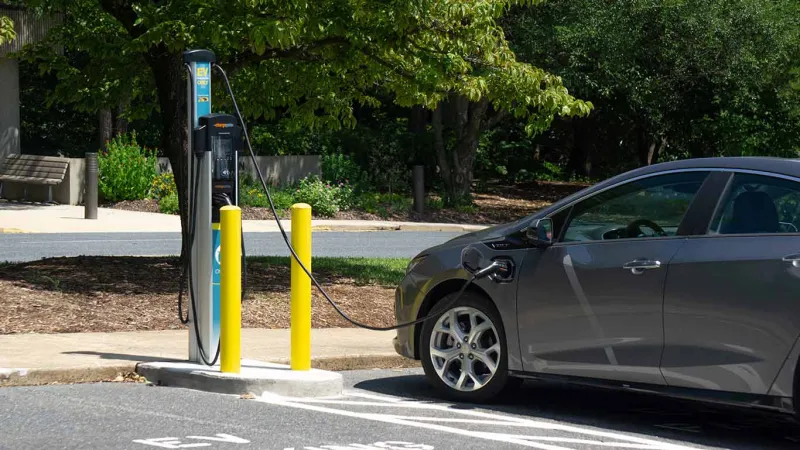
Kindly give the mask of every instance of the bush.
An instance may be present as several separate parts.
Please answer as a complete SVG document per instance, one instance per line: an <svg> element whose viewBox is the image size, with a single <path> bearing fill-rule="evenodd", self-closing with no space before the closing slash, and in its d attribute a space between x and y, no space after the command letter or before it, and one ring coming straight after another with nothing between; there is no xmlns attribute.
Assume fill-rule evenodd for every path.
<svg viewBox="0 0 800 450"><path fill-rule="evenodd" d="M292 192L284 190L277 189L275 190L271 190L272 199L275 206L276 210L286 210L290 209L295 202L293 197Z"/></svg>
<svg viewBox="0 0 800 450"><path fill-rule="evenodd" d="M179 210L179 202L178 198L177 193L173 192L161 198L158 203L160 212L166 214L178 214Z"/></svg>
<svg viewBox="0 0 800 450"><path fill-rule="evenodd" d="M427 199L426 200L426 204L425 208L431 210L435 210L437 211L443 209L444 205L443 199L439 198L429 198Z"/></svg>
<svg viewBox="0 0 800 450"><path fill-rule="evenodd" d="M360 190L365 187L367 180L366 174L362 170L360 166L347 155L339 154L332 154L321 156L321 164L322 180L329 183L337 184L341 183L352 186L356 190Z"/></svg>
<svg viewBox="0 0 800 450"><path fill-rule="evenodd" d="M107 149L98 155L99 178L98 185L100 193L104 199L113 202L125 200L138 200L147 198L151 188L153 180L156 175L156 151L141 147L137 144L135 132L128 135L120 135L108 142Z"/></svg>
<svg viewBox="0 0 800 450"><path fill-rule="evenodd" d="M310 205L314 214L325 217L331 217L342 210L346 210L352 207L353 199L353 191L352 187L343 183L332 185L324 182L316 176L311 176L301 180L294 194L294 201L297 203L306 203Z"/></svg>
<svg viewBox="0 0 800 450"><path fill-rule="evenodd" d="M177 189L173 174L170 172L166 172L154 177L150 188L149 197L159 200L173 194L177 195Z"/></svg>

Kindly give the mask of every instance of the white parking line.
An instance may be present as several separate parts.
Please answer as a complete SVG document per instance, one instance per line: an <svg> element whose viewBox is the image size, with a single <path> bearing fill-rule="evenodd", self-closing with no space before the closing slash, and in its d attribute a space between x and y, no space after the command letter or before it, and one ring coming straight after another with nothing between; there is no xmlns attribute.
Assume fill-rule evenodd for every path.
<svg viewBox="0 0 800 450"><path fill-rule="evenodd" d="M549 450L570 450L575 447L566 447L546 443L563 444L592 445L613 448L625 448L655 450L693 450L693 447L663 442L612 432L542 421L472 410L454 409L445 404L425 403L362 393L355 395L351 391L350 396L379 400L383 401L364 401L341 399L292 399L275 396L265 396L259 400L270 404L393 424L409 426L493 441L515 444L527 447ZM524 435L479 431L438 424L432 422L459 424L504 426L573 434L577 437ZM366 407L379 407L383 408L433 411L469 417L448 417L408 416L393 414L359 412L336 408L333 406ZM586 439L587 436L595 439Z"/></svg>
<svg viewBox="0 0 800 450"><path fill-rule="evenodd" d="M382 395L378 395L365 393L357 391L349 390L344 390L343 393L346 396L362 398L387 402L394 403L407 401L405 399L398 397L394 397Z"/></svg>

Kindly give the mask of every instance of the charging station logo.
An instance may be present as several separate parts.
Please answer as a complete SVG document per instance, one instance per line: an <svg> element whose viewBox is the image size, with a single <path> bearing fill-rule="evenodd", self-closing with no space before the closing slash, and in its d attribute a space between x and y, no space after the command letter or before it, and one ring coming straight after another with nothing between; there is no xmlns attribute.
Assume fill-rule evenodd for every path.
<svg viewBox="0 0 800 450"><path fill-rule="evenodd" d="M217 246L215 252L214 257L217 264L219 265L221 264L220 260L221 246Z"/></svg>

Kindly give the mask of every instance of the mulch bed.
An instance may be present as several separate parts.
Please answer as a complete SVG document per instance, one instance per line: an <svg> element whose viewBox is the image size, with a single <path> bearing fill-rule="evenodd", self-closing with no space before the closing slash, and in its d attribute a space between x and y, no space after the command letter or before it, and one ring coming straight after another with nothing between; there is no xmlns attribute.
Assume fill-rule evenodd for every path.
<svg viewBox="0 0 800 450"><path fill-rule="evenodd" d="M53 258L32 262L0 266L0 307L4 312L0 317L0 334L31 333L105 332L179 329L183 328L177 317L177 297L181 269L176 257L75 257L71 258ZM247 295L242 308L243 328L288 328L290 323L289 267L251 263L248 267ZM379 326L393 325L394 286L356 285L352 280L314 272L331 296L352 318ZM325 301L317 291L312 290L312 327L350 327Z"/></svg>
<svg viewBox="0 0 800 450"><path fill-rule="evenodd" d="M564 197L584 188L586 184L561 182L534 182L510 186L495 184L488 187L485 191L474 194L475 212L462 212L450 209L445 209L418 214L412 211L390 211L386 216L382 216L362 211L344 211L331 218L339 220L382 220L411 222L464 223L488 225L512 221L533 213ZM146 212L159 212L157 202L153 200L136 200L104 205L112 208ZM273 216L269 208L242 207L242 215L244 220L272 220ZM279 213L283 219L289 219L288 212Z"/></svg>

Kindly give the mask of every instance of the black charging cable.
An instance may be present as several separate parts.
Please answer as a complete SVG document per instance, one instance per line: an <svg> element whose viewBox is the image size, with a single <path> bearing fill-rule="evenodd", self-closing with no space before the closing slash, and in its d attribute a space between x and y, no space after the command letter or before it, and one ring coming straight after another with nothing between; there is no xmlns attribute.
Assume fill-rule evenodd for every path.
<svg viewBox="0 0 800 450"><path fill-rule="evenodd" d="M358 327L375 331L390 331L415 325L439 316L441 310L445 310L454 304L474 281L495 272L501 268L500 264L494 262L489 266L474 273L461 288L455 296L440 306L436 312L415 320L387 327L378 327L361 323L351 318L335 303L313 275L301 261L293 248L277 214L270 191L259 168L249 137L246 126L238 106L227 75L223 68L216 64L212 64L223 76L227 90L238 118L241 124L246 143L260 182L267 195L270 207L281 234L293 258L307 275L326 300L345 320Z"/></svg>
<svg viewBox="0 0 800 450"><path fill-rule="evenodd" d="M190 239L189 254L186 263L188 270L189 295L190 297L193 320L193 327L201 360L206 366L214 366L218 361L220 354L220 346L218 340L216 351L213 360L209 361L202 342L199 331L199 324L197 314L197 305L195 295L196 291L192 274L192 267L191 256L194 245L196 226L196 217L190 217ZM200 164L198 160L196 163L197 168L195 172L193 183L194 188L192 192L196 192L199 184L200 174ZM193 216L196 212L196 194L192 198L191 212ZM180 295L179 298L179 314L184 324L180 308L181 308Z"/></svg>

